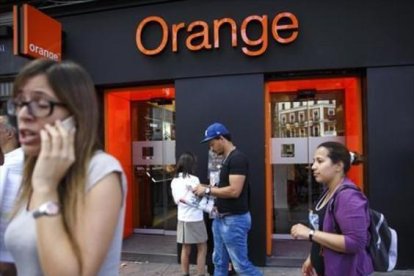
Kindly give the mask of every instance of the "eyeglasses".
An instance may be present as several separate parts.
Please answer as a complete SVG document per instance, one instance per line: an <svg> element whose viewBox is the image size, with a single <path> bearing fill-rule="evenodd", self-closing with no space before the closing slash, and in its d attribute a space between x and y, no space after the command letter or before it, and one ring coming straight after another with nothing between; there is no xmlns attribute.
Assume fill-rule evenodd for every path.
<svg viewBox="0 0 414 276"><path fill-rule="evenodd" d="M29 101L25 101L22 99L17 98L13 99L9 99L7 103L7 113L12 116L16 116L24 106L27 106L29 114L37 118L42 118L50 116L53 112L55 106L67 106L63 103L57 102L44 99L40 98L36 99L32 99Z"/></svg>

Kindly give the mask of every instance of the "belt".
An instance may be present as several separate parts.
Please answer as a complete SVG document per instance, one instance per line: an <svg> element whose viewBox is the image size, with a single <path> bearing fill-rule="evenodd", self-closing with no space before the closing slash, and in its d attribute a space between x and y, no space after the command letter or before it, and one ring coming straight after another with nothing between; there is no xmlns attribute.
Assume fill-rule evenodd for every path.
<svg viewBox="0 0 414 276"><path fill-rule="evenodd" d="M239 215L243 215L249 212L240 213L228 212L222 213L216 212L216 217L221 218L227 217L228 216Z"/></svg>
<svg viewBox="0 0 414 276"><path fill-rule="evenodd" d="M242 213L236 212L218 212L217 207L214 207L213 212L215 217L218 218L223 218L228 216L237 215L243 215L248 213L248 211Z"/></svg>
<svg viewBox="0 0 414 276"><path fill-rule="evenodd" d="M236 214L229 212L221 213L217 212L216 214L218 218L223 218L227 216L234 215Z"/></svg>

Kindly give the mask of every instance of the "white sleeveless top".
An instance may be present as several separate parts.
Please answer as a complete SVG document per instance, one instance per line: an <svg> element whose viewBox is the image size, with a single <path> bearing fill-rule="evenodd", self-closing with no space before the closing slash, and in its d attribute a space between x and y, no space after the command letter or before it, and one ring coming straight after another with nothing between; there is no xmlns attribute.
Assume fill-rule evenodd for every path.
<svg viewBox="0 0 414 276"><path fill-rule="evenodd" d="M19 276L32 276L43 275L38 256L36 245L36 239L35 221L32 215L33 211L29 211L25 208L23 208L13 219L6 230L5 237L6 246L14 258L17 270ZM85 189L88 191L97 184L97 182L107 175L113 172L117 172L121 174L123 194L123 203L119 215L118 222L112 242L106 257L99 271L98 275L103 276L119 275L119 267L121 252L125 211L126 185L126 178L119 162L112 156L99 150L93 157L90 163L88 173L88 182Z"/></svg>

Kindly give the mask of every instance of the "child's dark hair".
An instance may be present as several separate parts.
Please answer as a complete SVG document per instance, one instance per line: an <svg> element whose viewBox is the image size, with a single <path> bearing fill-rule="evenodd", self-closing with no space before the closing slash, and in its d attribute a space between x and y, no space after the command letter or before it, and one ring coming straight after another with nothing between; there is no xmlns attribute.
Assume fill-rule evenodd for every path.
<svg viewBox="0 0 414 276"><path fill-rule="evenodd" d="M332 161L335 164L339 164L337 163L342 162L344 165L344 173L346 174L349 170L351 165L357 165L362 163L363 159L361 155L355 152L349 151L343 144L336 142L324 142L318 146L318 148L323 147L327 149L328 151L328 156Z"/></svg>
<svg viewBox="0 0 414 276"><path fill-rule="evenodd" d="M180 156L176 165L175 174L176 178L179 174L179 173L183 173L184 178L190 174L194 174L195 173L196 165L196 158L194 154L190 152L185 152L180 155Z"/></svg>

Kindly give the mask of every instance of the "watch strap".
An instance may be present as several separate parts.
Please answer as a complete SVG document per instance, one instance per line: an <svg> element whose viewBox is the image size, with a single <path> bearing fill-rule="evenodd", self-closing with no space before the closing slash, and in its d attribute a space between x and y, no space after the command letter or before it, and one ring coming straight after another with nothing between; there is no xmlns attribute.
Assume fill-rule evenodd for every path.
<svg viewBox="0 0 414 276"><path fill-rule="evenodd" d="M45 216L46 214L45 212L38 209L37 209L33 212L33 216L35 219L41 217L41 216Z"/></svg>
<svg viewBox="0 0 414 276"><path fill-rule="evenodd" d="M35 210L34 210L32 214L35 219L36 219L42 216L55 216L59 214L60 214L60 206L57 202L51 201L49 201L42 204Z"/></svg>
<svg viewBox="0 0 414 276"><path fill-rule="evenodd" d="M310 230L309 235L309 241L313 241L313 237L315 233L315 230Z"/></svg>

